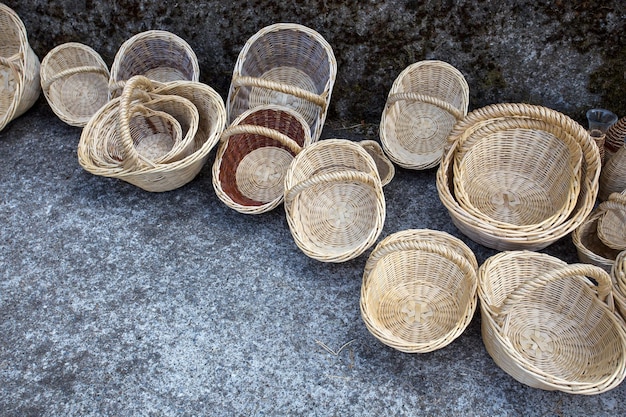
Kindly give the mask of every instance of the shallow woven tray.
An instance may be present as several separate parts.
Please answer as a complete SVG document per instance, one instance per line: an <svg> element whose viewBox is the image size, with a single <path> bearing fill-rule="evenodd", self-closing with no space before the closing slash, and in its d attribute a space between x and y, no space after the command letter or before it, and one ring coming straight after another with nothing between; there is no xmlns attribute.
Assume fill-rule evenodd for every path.
<svg viewBox="0 0 626 417"><path fill-rule="evenodd" d="M477 304L477 261L471 250L460 240L444 232L429 230L407 230L392 234L381 241L371 253L366 264L362 282L360 302L361 315L368 330L383 343L398 350L409 353L425 353L445 347L460 335L471 321Z"/></svg>

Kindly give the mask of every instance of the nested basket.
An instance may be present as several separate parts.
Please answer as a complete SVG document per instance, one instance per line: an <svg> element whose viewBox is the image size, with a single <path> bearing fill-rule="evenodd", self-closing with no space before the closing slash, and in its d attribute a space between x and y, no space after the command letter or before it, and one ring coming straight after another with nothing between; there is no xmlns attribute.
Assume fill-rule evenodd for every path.
<svg viewBox="0 0 626 417"><path fill-rule="evenodd" d="M585 221L572 232L572 240L576 248L579 261L601 267L606 271L610 272L619 251L606 246L598 237L597 228L598 221L604 212L601 204Z"/></svg>
<svg viewBox="0 0 626 417"><path fill-rule="evenodd" d="M557 390L574 394L599 394L618 386L626 375L626 331L619 316L615 312L611 279L605 271L592 265L580 264L569 265L549 255L526 251L501 252L491 257L479 268L478 283L483 341L488 352L499 367L521 383L545 390Z"/></svg>
<svg viewBox="0 0 626 417"><path fill-rule="evenodd" d="M17 14L9 7L0 2L0 131L11 121L18 117L28 110L35 103L41 91L39 76L40 62L28 42L27 33L23 23Z"/></svg>
<svg viewBox="0 0 626 417"><path fill-rule="evenodd" d="M565 221L575 207L580 189L582 151L576 140L561 126L544 121L521 118L511 118L502 120L492 120L474 125L458 137L453 169L455 195L460 207L478 218L502 228L520 231L546 230Z"/></svg>
<svg viewBox="0 0 626 417"><path fill-rule="evenodd" d="M88 121L109 99L108 82L110 74L107 65L96 51L84 44L74 42L70 42L56 46L44 57L41 63L40 73L41 85L45 98L56 115L64 122L73 126L83 127Z"/></svg>
<svg viewBox="0 0 626 417"><path fill-rule="evenodd" d="M285 192L284 203L288 224L296 245L309 257L325 262L343 262L357 257L374 244L381 232L384 224L386 209L382 186L374 160L359 144L343 139L329 139L306 146L294 159L289 168L285 177Z"/></svg>
<svg viewBox="0 0 626 417"><path fill-rule="evenodd" d="M284 180L287 169L300 150L311 143L309 126L299 114L289 108L273 105L266 105L253 108L241 114L221 135L221 141L213 167L213 186L218 197L228 206L244 214L258 214L266 212L276 207L284 200Z"/></svg>
<svg viewBox="0 0 626 417"><path fill-rule="evenodd" d="M437 166L442 156L446 139L456 122L467 114L469 102L469 87L461 72L448 63L434 60L416 62L404 69L395 80L390 90L380 123L380 136L383 149L392 161L405 168L412 169L425 169Z"/></svg>
<svg viewBox="0 0 626 417"><path fill-rule="evenodd" d="M499 250L527 249L532 250L542 249L568 234L581 224L593 209L597 192L601 165L597 147L585 129L570 118L556 111L544 107L525 104L511 104L505 103L487 106L473 111L456 124L448 139L448 148L437 172L437 187L440 199L449 212L453 222L462 232L473 240L485 246ZM454 187L454 162L462 142L458 139L467 132L488 127L493 124L497 125L513 119L522 119L541 122L556 126L563 134L564 138L568 136L578 143L582 154L580 173L580 190L571 213L561 223L556 222L548 227L534 229L503 227L498 222L488 221L468 211L460 205ZM512 201L505 197L504 191L501 199L495 200L503 203Z"/></svg>
<svg viewBox="0 0 626 417"><path fill-rule="evenodd" d="M133 76L141 75L158 82L187 81L199 81L199 66L196 54L186 41L173 33L162 30L149 30L135 35L124 42L116 54L110 73L109 87L112 97L116 97L120 94L125 82Z"/></svg>
<svg viewBox="0 0 626 417"><path fill-rule="evenodd" d="M613 249L622 250L626 250L626 189L621 193L615 193L611 194L606 202L602 203L603 213L598 219L597 229L598 237L605 245Z"/></svg>
<svg viewBox="0 0 626 417"><path fill-rule="evenodd" d="M79 162L84 169L93 174L121 179L147 191L156 192L168 191L183 186L194 178L206 162L210 151L218 141L225 124L225 108L221 96L210 87L202 83L186 81L179 81L156 85L144 77L137 76L130 79L125 88L125 92L132 92L135 86L139 87L131 97L122 96L112 100L99 110L83 129L78 148ZM194 105L199 116L198 122L195 128L190 124L189 132L193 135L189 148L168 163L156 163L141 157L132 138L130 112L123 112L123 107L145 106L170 96L185 99Z"/></svg>
<svg viewBox="0 0 626 417"><path fill-rule="evenodd" d="M227 100L228 123L232 123L242 113L257 106L272 104L289 107L301 115L310 127L310 133L313 143L319 139L325 120L337 71L335 58L332 49L328 43L319 33L302 25L286 23L279 23L265 27L250 38L240 52L234 69Z"/></svg>
<svg viewBox="0 0 626 417"><path fill-rule="evenodd" d="M361 315L368 330L383 343L398 350L409 353L425 353L445 347L460 335L471 322L477 303L477 261L472 251L460 240L444 232L429 230L407 230L392 234L381 241L371 253L365 267L361 290L360 303Z"/></svg>

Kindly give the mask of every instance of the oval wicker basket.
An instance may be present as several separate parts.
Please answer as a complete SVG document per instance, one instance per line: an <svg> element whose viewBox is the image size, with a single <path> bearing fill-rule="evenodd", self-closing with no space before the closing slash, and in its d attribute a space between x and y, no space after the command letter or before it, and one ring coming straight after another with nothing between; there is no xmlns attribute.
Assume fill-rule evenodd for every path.
<svg viewBox="0 0 626 417"><path fill-rule="evenodd" d="M162 30L149 30L135 35L124 42L116 54L110 73L109 88L112 97L117 97L121 93L124 83L133 76L141 75L158 82L185 81L199 81L199 66L196 54L187 42L178 36L170 32Z"/></svg>
<svg viewBox="0 0 626 417"><path fill-rule="evenodd" d="M585 129L570 118L556 111L543 107L524 104L496 104L472 111L466 118L456 124L450 136L446 153L437 172L437 189L440 198L458 229L473 240L485 246L499 250L525 249L534 250L542 249L568 234L581 224L593 209L597 192L601 165L598 150ZM482 126L498 120L522 118L555 124L577 141L582 152L580 189L575 207L565 221L544 230L523 230L507 229L478 217L461 207L454 192L454 179L453 166L459 143L457 139L466 131L478 124Z"/></svg>
<svg viewBox="0 0 626 417"><path fill-rule="evenodd" d="M266 105L253 108L241 114L221 135L221 141L213 167L213 186L219 199L230 207L244 214L258 214L266 212L276 207L284 200L284 180L287 169L300 150L311 143L310 131L307 123L299 114L285 107L273 105Z"/></svg>
<svg viewBox="0 0 626 417"><path fill-rule="evenodd" d="M190 182L198 173L206 162L210 151L218 141L226 120L224 103L218 93L210 87L201 83L185 81L177 81L154 87L156 88L147 94L152 100L161 96L178 96L189 100L197 109L199 118L189 155L172 162L146 164L144 160L139 164L140 158L129 135L121 135L117 125L121 118L121 96L112 100L99 110L83 129L78 147L79 164L87 171L93 174L121 179L147 191L158 192L173 190ZM117 149L120 153L114 156L109 153L111 148ZM124 145L117 147L109 146L113 141ZM145 79L141 82L150 82Z"/></svg>
<svg viewBox="0 0 626 417"><path fill-rule="evenodd" d="M579 144L561 127L544 121L519 118L511 118L503 120L491 120L484 123L478 123L459 136L453 167L455 196L460 206L474 216L502 228L523 231L546 230L565 221L575 207L580 189L581 166L582 154Z"/></svg>
<svg viewBox="0 0 626 417"><path fill-rule="evenodd" d="M105 105L109 99L108 82L110 74L106 64L98 53L88 46L74 42L70 42L59 45L51 50L43 59L41 63L40 73L41 85L45 98L55 114L64 122L73 126L83 127L98 109Z"/></svg>
<svg viewBox="0 0 626 417"><path fill-rule="evenodd" d="M615 312L612 287L610 276L600 268L591 265L579 264L568 265L549 255L526 251L501 252L491 257L479 268L478 281L483 341L488 352L499 367L521 383L545 390L557 390L574 394L598 394L609 390L620 384L626 375L626 331L620 318Z"/></svg>
<svg viewBox="0 0 626 417"><path fill-rule="evenodd" d="M7 124L27 111L37 100L41 91L39 76L40 66L39 60L28 42L27 33L23 23L17 14L9 7L0 2L0 130L4 129Z"/></svg>
<svg viewBox="0 0 626 417"><path fill-rule="evenodd" d="M386 209L382 186L374 160L359 144L343 139L327 139L304 148L294 159L285 176L285 192L284 203L289 228L296 244L307 256L325 262L343 262L357 257L374 244L381 232L384 224Z"/></svg>
<svg viewBox="0 0 626 417"><path fill-rule="evenodd" d="M325 120L336 76L337 66L332 49L328 43L319 33L302 25L287 23L278 23L263 28L249 39L240 52L234 70L226 104L227 110L228 122L232 123L244 111L261 105L274 104L288 107L297 112L306 120L311 129L310 133L313 143L319 139Z"/></svg>
<svg viewBox="0 0 626 417"><path fill-rule="evenodd" d="M602 204L603 214L598 218L597 229L598 238L607 246L613 249L620 250L626 250L626 189L621 193L614 193L610 195L608 200Z"/></svg>
<svg viewBox="0 0 626 417"><path fill-rule="evenodd" d="M599 191L598 196L600 200L606 200L610 194L626 190L626 144L624 144L609 158L606 161L601 173L599 185Z"/></svg>
<svg viewBox="0 0 626 417"><path fill-rule="evenodd" d="M425 169L437 166L441 160L447 137L456 122L467 114L469 102L469 87L463 75L453 66L445 62L433 60L416 62L403 70L395 80L390 90L380 123L380 139L385 152L393 162L407 169Z"/></svg>
<svg viewBox="0 0 626 417"><path fill-rule="evenodd" d="M362 318L370 333L383 343L398 350L409 353L425 353L445 347L458 337L471 322L477 303L477 261L471 250L460 240L444 232L429 230L407 230L392 234L381 241L371 253L366 264L361 288L360 305Z"/></svg>

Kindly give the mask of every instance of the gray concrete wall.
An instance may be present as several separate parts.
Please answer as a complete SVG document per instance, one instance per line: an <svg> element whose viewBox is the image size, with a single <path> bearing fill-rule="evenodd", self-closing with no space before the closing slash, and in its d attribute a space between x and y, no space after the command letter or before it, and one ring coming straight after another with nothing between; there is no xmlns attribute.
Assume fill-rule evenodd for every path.
<svg viewBox="0 0 626 417"><path fill-rule="evenodd" d="M607 107L621 116L626 115L626 9L623 1L467 0L366 0L233 0L229 1L121 0L102 1L90 0L10 0L4 2L18 13L26 25L32 47L41 58L54 46L69 41L83 42L96 49L110 66L118 47L133 34L150 29L170 30L188 41L199 57L202 81L212 86L225 97L238 53L248 38L264 26L281 21L301 23L320 32L333 47L338 63L338 72L329 117L354 123L378 123L392 80L408 65L421 59L439 59L451 63L465 75L470 87L470 109L497 102L527 102L544 105L565 112L584 124L584 111L591 107Z"/></svg>

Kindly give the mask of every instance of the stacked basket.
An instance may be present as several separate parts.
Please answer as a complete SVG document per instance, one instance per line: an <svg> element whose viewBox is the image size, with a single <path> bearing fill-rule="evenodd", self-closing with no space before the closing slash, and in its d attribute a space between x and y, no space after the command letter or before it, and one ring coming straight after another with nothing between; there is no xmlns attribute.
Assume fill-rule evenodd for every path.
<svg viewBox="0 0 626 417"><path fill-rule="evenodd" d="M0 2L0 131L11 121L20 116L33 105L39 96L41 90L39 78L40 63L38 58L29 44L25 27L18 15L10 8Z"/></svg>
<svg viewBox="0 0 626 417"><path fill-rule="evenodd" d="M448 148L437 173L437 186L440 198L448 210L455 225L470 238L485 246L500 250L523 249L537 250L545 247L572 231L583 222L592 209L596 198L601 165L597 147L588 134L580 125L565 115L545 107L522 104L497 104L475 110L456 124L448 139Z"/></svg>

